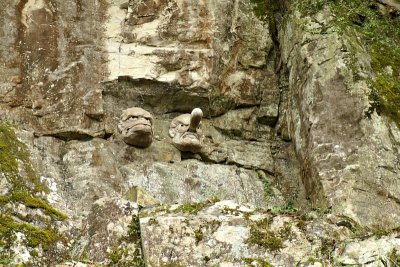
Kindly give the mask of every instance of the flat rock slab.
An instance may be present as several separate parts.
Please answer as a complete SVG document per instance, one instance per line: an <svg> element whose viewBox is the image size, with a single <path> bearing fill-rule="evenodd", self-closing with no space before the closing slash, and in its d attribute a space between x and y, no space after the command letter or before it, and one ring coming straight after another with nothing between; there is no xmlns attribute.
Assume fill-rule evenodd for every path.
<svg viewBox="0 0 400 267"><path fill-rule="evenodd" d="M227 199L232 199L239 203L244 203L258 206L262 206L266 205L262 182L255 171L242 168L232 165L207 164L196 160L186 160L181 162L171 163L154 162L148 165L144 165L140 170L136 164L130 164L122 167L121 171L126 178L130 186L140 186L162 203L168 204L205 201L210 198Z"/></svg>

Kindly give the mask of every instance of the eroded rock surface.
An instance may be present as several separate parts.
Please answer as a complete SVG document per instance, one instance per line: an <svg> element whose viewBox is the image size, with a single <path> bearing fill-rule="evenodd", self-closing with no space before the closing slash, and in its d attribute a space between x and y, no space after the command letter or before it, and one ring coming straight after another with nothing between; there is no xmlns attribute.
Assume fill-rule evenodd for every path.
<svg viewBox="0 0 400 267"><path fill-rule="evenodd" d="M293 12L280 35L283 60L287 65L289 73L289 92L291 101L288 102L287 125L303 166L303 183L308 194L322 207L331 207L335 213L348 216L363 224L373 227L397 227L400 214L398 197L400 193L398 185L399 170L398 157L398 141L393 137L397 135L398 128L391 125L393 122L375 112L367 115L373 103L370 99L372 88L368 78L374 75L369 60L370 56L360 42L361 35L354 31L340 33L335 30L334 15L327 5L323 10L311 17L302 15L299 11ZM383 207L388 214L377 221Z"/></svg>
<svg viewBox="0 0 400 267"><path fill-rule="evenodd" d="M161 266L165 265L184 266L212 266L216 264L222 266L336 266L348 264L371 266L380 266L385 263L395 267L396 261L396 252L400 247L400 239L393 234L380 238L368 237L369 233L357 233L351 222L346 219L329 215L313 220L309 217L298 217L288 214L277 214L269 212L256 211L254 207L241 205L231 201L222 201L215 203L206 203L169 206L162 209L151 209L142 211L142 217L140 221L142 231L144 255L149 266Z"/></svg>

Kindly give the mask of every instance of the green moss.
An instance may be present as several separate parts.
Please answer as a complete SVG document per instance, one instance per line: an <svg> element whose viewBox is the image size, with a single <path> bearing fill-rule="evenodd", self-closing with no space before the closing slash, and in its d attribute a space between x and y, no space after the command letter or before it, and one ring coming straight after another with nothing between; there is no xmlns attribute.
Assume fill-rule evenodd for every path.
<svg viewBox="0 0 400 267"><path fill-rule="evenodd" d="M9 203L20 203L31 209L40 209L52 219L49 219L38 216L31 216L23 217L17 213L11 215L12 210L3 209L0 218L0 245L7 249L14 241L16 232L23 233L26 239L25 245L34 248L40 246L45 250L49 249L51 245L64 240L51 226L52 220L63 220L68 217L56 209L43 199L37 196L38 193L48 192L48 190L40 181L29 158L28 147L18 140L12 127L8 124L0 123L0 172L7 181L10 189L7 195L0 196L0 208ZM7 252L5 249L0 256L4 256ZM36 225L29 224L35 219ZM31 255L35 256L35 250L33 250Z"/></svg>
<svg viewBox="0 0 400 267"><path fill-rule="evenodd" d="M189 213L191 214L196 213L205 207L204 203L185 203L178 207L175 211L178 212Z"/></svg>
<svg viewBox="0 0 400 267"><path fill-rule="evenodd" d="M204 256L203 259L205 262L208 262L212 259L208 256Z"/></svg>
<svg viewBox="0 0 400 267"><path fill-rule="evenodd" d="M114 250L109 254L109 257L112 262L112 263L116 264L121 260L124 253L125 252L121 249L117 250L118 249Z"/></svg>
<svg viewBox="0 0 400 267"><path fill-rule="evenodd" d="M17 202L22 203L26 206L30 208L37 208L41 209L48 215L55 219L59 219L63 220L67 219L67 216L53 207L44 200L38 197L33 196L29 193L25 191L15 191L17 192L13 192L11 196L1 196L0 199L0 203Z"/></svg>
<svg viewBox="0 0 400 267"><path fill-rule="evenodd" d="M19 202L30 208L38 208L43 210L48 215L55 219L60 219L65 220L67 216L54 208L41 198L35 196L36 193L41 192L48 192L48 190L40 181L30 161L29 156L28 149L25 144L19 141L16 136L14 131L10 125L0 123L0 171L5 177L11 186L12 186L10 195L4 196L0 196L0 204L4 204L10 202Z"/></svg>
<svg viewBox="0 0 400 267"><path fill-rule="evenodd" d="M321 256L327 259L330 259L333 252L335 248L336 242L336 241L332 239L322 238L321 241L321 246L320 250Z"/></svg>
<svg viewBox="0 0 400 267"><path fill-rule="evenodd" d="M0 122L0 172L3 173L8 182L12 185L14 190L28 190L33 191L33 193L45 191L46 192L49 190L40 182L29 159L29 154L26 145L19 141L16 136L14 131L11 126ZM21 173L25 173L27 177L21 177Z"/></svg>
<svg viewBox="0 0 400 267"><path fill-rule="evenodd" d="M374 90L370 97L373 103L373 108L380 114L385 114L390 117L398 124L400 123L400 79L398 78L392 77L385 74L379 73L373 83Z"/></svg>
<svg viewBox="0 0 400 267"><path fill-rule="evenodd" d="M246 242L251 244L255 244L263 247L271 251L277 251L283 248L283 241L279 234L269 230L270 219L266 217L266 219L259 221L254 224L250 226L250 236L247 240Z"/></svg>
<svg viewBox="0 0 400 267"><path fill-rule="evenodd" d="M251 1L254 5L253 10L254 14L260 19L264 19L266 15L267 11L267 0L251 0Z"/></svg>
<svg viewBox="0 0 400 267"><path fill-rule="evenodd" d="M279 235L282 239L286 240L291 238L293 234L292 230L291 225L289 222L285 222L284 225L284 227L279 230Z"/></svg>
<svg viewBox="0 0 400 267"><path fill-rule="evenodd" d="M115 249L110 253L109 253L108 257L111 261L112 262L108 265L110 266L127 267L144 267L145 265L143 257L143 255L141 255L141 250L137 248L135 249L133 258L131 257L130 256L129 260L127 256L132 254L127 248L123 247L120 247Z"/></svg>
<svg viewBox="0 0 400 267"><path fill-rule="evenodd" d="M385 229L380 229L379 228L375 229L372 233L372 235L378 238L388 235L391 233L391 230Z"/></svg>
<svg viewBox="0 0 400 267"><path fill-rule="evenodd" d="M286 214L292 214L297 212L298 211L294 206L294 204L292 200L290 198L287 203L281 206L277 206L273 207L272 211L273 213Z"/></svg>
<svg viewBox="0 0 400 267"><path fill-rule="evenodd" d="M137 241L141 239L140 230L140 221L138 216L133 216L131 222L129 226L128 235L128 239L131 241Z"/></svg>
<svg viewBox="0 0 400 267"><path fill-rule="evenodd" d="M144 267L145 265L144 258L142 250L142 246L139 216L133 216L129 227L127 236L121 238L120 242L123 244L113 249L108 255L108 257L111 261L110 266L127 267ZM135 244L135 249L133 252L128 250L124 244L126 242Z"/></svg>
<svg viewBox="0 0 400 267"><path fill-rule="evenodd" d="M48 227L46 228L41 228L33 226L27 223L20 223L15 221L11 216L5 215L0 215L0 233L1 237L6 239L11 240L13 234L17 232L23 233L26 237L27 241L27 245L31 247L36 247L41 244L44 251L48 249L50 245L62 239L55 230Z"/></svg>
<svg viewBox="0 0 400 267"><path fill-rule="evenodd" d="M8 258L0 258L0 264L2 264L6 266L10 266L9 265L11 262L12 261Z"/></svg>
<svg viewBox="0 0 400 267"><path fill-rule="evenodd" d="M263 185L263 189L265 198L267 198L274 197L275 195L270 181L264 171L260 170L256 170L258 171L256 172L259 179L262 181Z"/></svg>
<svg viewBox="0 0 400 267"><path fill-rule="evenodd" d="M398 104L400 100L400 48L398 45L400 42L400 17L398 13L392 15L387 12L381 10L377 2L373 0L356 0L352 1L338 0L334 1L326 0L299 0L293 5L305 15L312 15L323 9L324 6L329 6L334 16L334 18L331 24L338 32L348 34L349 29L355 30L367 49L371 57L371 64L375 77L370 77L369 82L373 88L370 97L372 106L367 115L374 111L378 113L389 117L400 126L400 107ZM349 66L355 62L348 62Z"/></svg>
<svg viewBox="0 0 400 267"><path fill-rule="evenodd" d="M198 212L206 207L211 205L215 203L216 202L220 201L219 199L215 198L216 199L211 199L205 202L189 203L185 203L181 205L176 209L175 208L175 212L180 212L192 214L197 214Z"/></svg>
<svg viewBox="0 0 400 267"><path fill-rule="evenodd" d="M39 255L38 251L36 250L32 250L31 252L30 250L30 255L34 257L38 257Z"/></svg>
<svg viewBox="0 0 400 267"><path fill-rule="evenodd" d="M301 231L305 232L307 230L307 226L305 221L302 219L300 219L296 221L296 225Z"/></svg>
<svg viewBox="0 0 400 267"><path fill-rule="evenodd" d="M248 266L261 267L273 267L273 265L267 261L259 258L245 258L244 261Z"/></svg>
<svg viewBox="0 0 400 267"><path fill-rule="evenodd" d="M394 247L387 257L388 260L391 265L389 266L400 266L400 255L399 255L397 250Z"/></svg>
<svg viewBox="0 0 400 267"><path fill-rule="evenodd" d="M200 228L196 230L195 229L194 233L196 241L196 245L197 244L203 239L204 235L201 228Z"/></svg>

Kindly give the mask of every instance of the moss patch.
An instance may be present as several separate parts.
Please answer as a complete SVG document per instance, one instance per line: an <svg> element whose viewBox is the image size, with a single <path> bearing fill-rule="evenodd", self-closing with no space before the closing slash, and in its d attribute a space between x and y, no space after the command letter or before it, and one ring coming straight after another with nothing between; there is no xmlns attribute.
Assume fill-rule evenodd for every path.
<svg viewBox="0 0 400 267"><path fill-rule="evenodd" d="M17 192L13 192L11 196L0 196L0 203L17 202L22 203L26 206L30 208L37 208L41 209L48 215L55 219L59 219L63 220L67 219L67 216L53 207L44 200L38 197L35 197L29 194L29 192L23 191L15 191Z"/></svg>
<svg viewBox="0 0 400 267"><path fill-rule="evenodd" d="M256 267L273 267L273 265L267 261L263 259L257 258L245 258L244 261L247 265L247 266Z"/></svg>
<svg viewBox="0 0 400 267"><path fill-rule="evenodd" d="M251 1L254 5L253 10L254 14L260 19L264 19L267 13L267 0L251 0Z"/></svg>
<svg viewBox="0 0 400 267"><path fill-rule="evenodd" d="M255 244L265 248L271 251L277 251L283 248L283 240L279 233L270 230L269 228L271 220L268 218L261 220L250 226L250 236L246 242L251 244Z"/></svg>
<svg viewBox="0 0 400 267"><path fill-rule="evenodd" d="M196 241L196 245L197 244L202 240L203 240L204 235L202 229L200 228L196 230L195 229L194 233Z"/></svg>
<svg viewBox="0 0 400 267"><path fill-rule="evenodd" d="M138 216L132 216L132 220L128 230L128 235L120 239L121 244L115 248L107 255L110 260L110 266L129 267L145 267L144 256L142 250L141 242L140 222ZM126 243L132 243L136 246L133 252L127 248Z"/></svg>
<svg viewBox="0 0 400 267"><path fill-rule="evenodd" d="M207 206L207 203L185 203L181 205L174 211L178 212L182 212L185 213L196 214L197 213L205 207Z"/></svg>
<svg viewBox="0 0 400 267"><path fill-rule="evenodd" d="M0 122L0 171L12 185L14 190L31 190L34 192L38 192L47 191L47 189L39 180L29 159L29 154L26 145L19 141L16 136L14 131L11 126ZM25 173L25 177L21 177L21 173Z"/></svg>
<svg viewBox="0 0 400 267"><path fill-rule="evenodd" d="M256 170L258 171L256 172L259 179L262 181L263 185L264 197L267 199L271 198L269 197L274 197L275 195L273 190L272 185L267 175L264 171L260 170Z"/></svg>
<svg viewBox="0 0 400 267"><path fill-rule="evenodd" d="M356 30L358 34L361 38L371 57L371 64L375 77L370 78L369 81L373 89L370 96L372 107L369 113L373 111L388 116L400 126L400 83L400 48L398 44L400 43L400 11L392 12L389 8L373 0L356 0L352 1L338 0L334 1L324 0L297 0L294 5L303 15L312 15L323 9L324 6L329 6L334 16L332 24L338 32L347 34L350 30Z"/></svg>
<svg viewBox="0 0 400 267"><path fill-rule="evenodd" d="M19 141L16 136L14 131L11 126L0 122L0 172L4 175L11 187L10 194L6 196L0 196L0 205L3 205L9 202L19 202L30 208L38 208L43 210L48 215L55 219L65 220L67 216L54 208L44 200L34 195L40 192L48 192L48 190L40 181L30 161L28 149L25 144Z"/></svg>
<svg viewBox="0 0 400 267"><path fill-rule="evenodd" d="M27 241L27 245L30 247L37 247L38 245L42 245L43 249L46 250L48 249L50 245L60 240L61 238L56 231L48 227L43 229L41 228L35 227L27 223L19 223L14 220L11 216L5 215L0 215L0 235L7 240L11 240L14 233L19 232L23 233L26 237Z"/></svg>
<svg viewBox="0 0 400 267"><path fill-rule="evenodd" d="M400 254L399 256L398 252L394 247L391 252L388 254L387 258L390 263L391 264L393 265L391 266L400 266Z"/></svg>
<svg viewBox="0 0 400 267"><path fill-rule="evenodd" d="M43 199L36 194L49 192L46 186L41 183L30 161L28 149L25 144L19 141L13 129L10 125L4 123L0 123L0 171L1 179L6 179L8 186L8 191L7 195L0 196L0 245L7 249L15 240L17 231L25 235L26 241L23 241L25 245L32 248L41 246L42 249L46 251L52 245L63 239L52 226L53 220L65 220L67 216L53 207ZM32 209L39 209L49 216L50 220L46 217L38 216L23 216L11 208L5 208L8 203L21 203L26 207ZM6 255L7 251L5 250L0 253L1 258ZM32 253L33 258L38 253ZM33 221L35 225L31 224Z"/></svg>
<svg viewBox="0 0 400 267"><path fill-rule="evenodd" d="M210 206L215 203L221 201L217 198L212 198L214 199L210 199L204 202L190 203L185 203L181 205L176 209L173 211L178 212L193 214L197 214L198 212L206 207Z"/></svg>

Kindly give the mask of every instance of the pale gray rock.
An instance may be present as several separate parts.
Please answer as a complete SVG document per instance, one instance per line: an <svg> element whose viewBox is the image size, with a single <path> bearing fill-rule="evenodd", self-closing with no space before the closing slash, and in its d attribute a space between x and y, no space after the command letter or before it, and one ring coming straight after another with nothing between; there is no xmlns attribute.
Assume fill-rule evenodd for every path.
<svg viewBox="0 0 400 267"><path fill-rule="evenodd" d="M256 139L258 136L258 130L256 114L256 108L244 108L242 109L232 110L228 112L223 115L218 117L213 120L213 125L216 129L229 136L234 137L248 139Z"/></svg>
<svg viewBox="0 0 400 267"><path fill-rule="evenodd" d="M142 211L140 220L143 242L144 255L148 266L172 265L177 266L206 266L216 264L223 266L246 266L250 264L257 266L268 263L274 266L338 266L342 264L350 264L372 266L384 266L380 264L385 262L391 266L395 266L393 261L396 257L399 246L399 240L394 234L378 239L372 237L362 241L351 237L355 235L344 225L351 225L351 222L330 215L306 221L295 216L274 214L260 210L256 211L254 207L241 205L231 201L222 201L214 203L202 203L181 205L165 206Z"/></svg>
<svg viewBox="0 0 400 267"><path fill-rule="evenodd" d="M110 258L114 250L121 245L121 240L125 237L129 235L130 227L132 223L132 218L137 216L138 210L137 204L120 198L113 198L105 197L97 200L93 203L89 214L82 224L82 234L75 240L71 246L71 255L73 259L86 259L93 262L97 262L106 264L111 262ZM131 249L135 249L135 244L131 244Z"/></svg>
<svg viewBox="0 0 400 267"><path fill-rule="evenodd" d="M396 259L396 255L400 249L400 240L397 235L392 235L394 234L379 238L369 238L365 240L359 241L353 241L343 245L336 249L334 254L337 258L338 262L344 265L356 265L372 267L375 266L395 266L399 263Z"/></svg>
<svg viewBox="0 0 400 267"><path fill-rule="evenodd" d="M232 164L244 167L245 168L257 169L261 169L273 173L274 171L273 160L271 151L270 147L271 143L267 142L245 141L230 140L216 145L210 145L204 148L202 152L207 159L218 163L222 162L226 162L228 164Z"/></svg>
<svg viewBox="0 0 400 267"><path fill-rule="evenodd" d="M239 203L250 203L257 206L264 206L269 204L265 202L262 182L255 171L241 168L235 166L219 165L209 165L192 159L170 164L168 163L156 162L152 164L139 166L135 163L125 165L120 168L129 186L139 186L145 190L162 203L170 204L175 203L182 203L203 201L210 198L229 199L235 200Z"/></svg>
<svg viewBox="0 0 400 267"><path fill-rule="evenodd" d="M372 227L397 227L400 216L399 201L400 192L397 185L399 175L398 154L395 141L389 134L390 125L386 118L373 114L369 117L364 114L370 107L368 96L371 89L365 77L371 76L369 56L357 40L356 32L338 35L330 23L333 18L330 9L326 8L315 16L316 22L295 10L288 18L279 36L281 42L283 63L287 64L289 75L289 89L290 99L287 117L287 125L291 139L295 142L296 151L302 164L303 181L307 195L318 205L323 208L331 207L334 213L348 216L360 223ZM390 215L381 217L382 208ZM356 64L358 68L352 68L350 64ZM356 73L360 79L354 79Z"/></svg>

